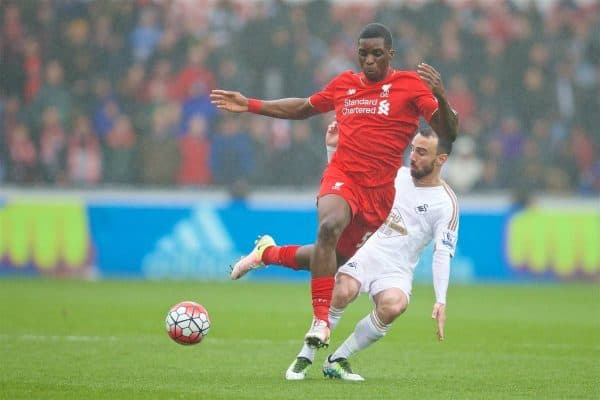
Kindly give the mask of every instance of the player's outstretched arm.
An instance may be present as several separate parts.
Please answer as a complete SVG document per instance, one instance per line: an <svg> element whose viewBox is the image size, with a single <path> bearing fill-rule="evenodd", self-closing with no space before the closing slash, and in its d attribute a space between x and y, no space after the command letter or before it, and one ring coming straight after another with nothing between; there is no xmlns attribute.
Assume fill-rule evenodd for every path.
<svg viewBox="0 0 600 400"><path fill-rule="evenodd" d="M458 131L458 114L452 108L447 100L441 76L437 70L431 66L425 63L420 63L417 68L417 72L422 80L426 83L438 101L438 110L432 116L430 123L431 126L438 135L443 136L452 141L456 139Z"/></svg>
<svg viewBox="0 0 600 400"><path fill-rule="evenodd" d="M256 99L247 98L239 92L216 89L211 91L210 97L212 102L218 109L233 112L250 112L271 117L285 119L304 119L319 113L316 109L314 109L307 98L286 98L282 99L265 101Z"/></svg>
<svg viewBox="0 0 600 400"><path fill-rule="evenodd" d="M433 283L436 301L433 307L432 318L437 321L437 336L440 341L444 340L444 326L446 318L446 298L449 281L450 269L450 260L451 256L449 251L445 249L435 248L433 256L432 269Z"/></svg>

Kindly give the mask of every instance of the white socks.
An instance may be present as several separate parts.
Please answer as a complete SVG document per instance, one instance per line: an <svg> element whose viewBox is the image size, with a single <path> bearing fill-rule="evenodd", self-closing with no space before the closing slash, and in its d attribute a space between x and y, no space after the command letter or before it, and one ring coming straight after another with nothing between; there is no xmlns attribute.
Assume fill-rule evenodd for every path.
<svg viewBox="0 0 600 400"><path fill-rule="evenodd" d="M389 329L390 325L383 324L377 316L377 315L374 309L370 314L357 323L354 331L335 352L331 355L330 359L334 360L340 358L348 358L353 354L364 349L384 336Z"/></svg>
<svg viewBox="0 0 600 400"><path fill-rule="evenodd" d="M329 312L330 330L331 332L338 323L341 318L344 309L338 309L331 307ZM317 349L310 347L305 342L302 348L297 357L304 357L308 359L312 362L314 359Z"/></svg>

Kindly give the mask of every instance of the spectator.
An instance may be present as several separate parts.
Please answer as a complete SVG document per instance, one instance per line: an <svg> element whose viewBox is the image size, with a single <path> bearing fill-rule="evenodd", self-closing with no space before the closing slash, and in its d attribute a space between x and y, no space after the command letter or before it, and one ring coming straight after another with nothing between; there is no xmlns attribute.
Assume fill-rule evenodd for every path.
<svg viewBox="0 0 600 400"><path fill-rule="evenodd" d="M71 106L72 102L70 93L63 83L63 66L56 60L52 60L47 64L45 72L45 80L44 84L30 105L29 110L30 119L34 131L41 129L42 121L42 116L45 110L49 108L54 108L58 114L59 121L62 126L66 125L70 120Z"/></svg>
<svg viewBox="0 0 600 400"><path fill-rule="evenodd" d="M228 88L240 88L246 90L250 89L247 80L247 78L243 72L243 68L235 58L225 56L219 63L217 69L217 75L216 77L219 87ZM299 77L295 77L295 79L302 79ZM306 84L306 80L302 83Z"/></svg>
<svg viewBox="0 0 600 400"><path fill-rule="evenodd" d="M223 116L220 122L218 132L213 141L211 152L211 168L213 176L213 180L215 183L229 187L240 182L247 182L253 172L254 166L254 160L252 152L252 147L249 139L247 133L242 130L240 124L240 119L233 116Z"/></svg>
<svg viewBox="0 0 600 400"><path fill-rule="evenodd" d="M446 89L449 102L458 113L461 119L461 124L469 124L476 113L476 101L472 92L468 86L465 76L459 73L450 78Z"/></svg>
<svg viewBox="0 0 600 400"><path fill-rule="evenodd" d="M8 174L9 180L15 183L32 183L37 181L37 152L28 128L25 124L20 123L10 132L9 139L9 165Z"/></svg>
<svg viewBox="0 0 600 400"><path fill-rule="evenodd" d="M141 11L138 24L133 30L130 35L130 42L134 60L137 62L143 62L147 61L154 51L156 46L160 40L161 32L158 22L157 14L155 9L148 7L144 7Z"/></svg>
<svg viewBox="0 0 600 400"><path fill-rule="evenodd" d="M173 83L173 76L172 65L170 61L166 59L159 59L154 65L150 78L146 84L145 95L145 100L154 103L161 103L167 100L176 99L176 92L175 86ZM158 97L161 101L156 101Z"/></svg>
<svg viewBox="0 0 600 400"><path fill-rule="evenodd" d="M177 182L181 185L205 185L211 182L210 159L210 144L208 131L209 125L206 119L200 115L196 115L190 119L189 127L183 136L179 138L179 146L181 158Z"/></svg>
<svg viewBox="0 0 600 400"><path fill-rule="evenodd" d="M189 88L195 86L203 88L203 93L208 93L215 88L216 81L213 73L208 69L206 65L207 49L200 45L195 45L188 50L187 59L187 63L175 79L173 95L176 100L183 101L189 97Z"/></svg>
<svg viewBox="0 0 600 400"><path fill-rule="evenodd" d="M93 118L94 129L100 139L104 142L108 133L113 127L117 118L118 118L121 113L121 108L116 98L112 93L109 82L105 80L101 80L96 84L97 88L96 92L97 92L95 111Z"/></svg>
<svg viewBox="0 0 600 400"><path fill-rule="evenodd" d="M130 184L134 183L136 176L136 147L137 137L129 117L126 115L120 115L106 137L105 170L105 179L107 183Z"/></svg>
<svg viewBox="0 0 600 400"><path fill-rule="evenodd" d="M522 95L518 98L519 102L520 118L524 125L530 128L532 121L544 117L553 111L554 104L553 99L550 83L545 77L543 70L537 67L528 67L523 77L523 86L524 90Z"/></svg>
<svg viewBox="0 0 600 400"><path fill-rule="evenodd" d="M21 95L22 90L25 82L25 75L23 72L23 53L24 35L25 31L21 17L21 12L17 4L13 4L9 3L4 10L0 34L0 91L10 95Z"/></svg>
<svg viewBox="0 0 600 400"><path fill-rule="evenodd" d="M597 150L588 132L581 126L576 126L571 129L569 140L570 152L574 155L574 159L577 170L577 175L581 177L589 177L597 163L598 157ZM583 182L578 182L578 186L582 188L586 186Z"/></svg>
<svg viewBox="0 0 600 400"><path fill-rule="evenodd" d="M445 167L444 177L456 192L464 194L470 192L479 182L482 177L484 168L484 163L476 156L476 145L474 140L467 136L460 136L453 145L452 157L446 162Z"/></svg>
<svg viewBox="0 0 600 400"><path fill-rule="evenodd" d="M100 143L96 134L92 131L89 119L84 115L80 115L76 117L73 128L68 140L67 153L67 174L70 183L76 186L89 186L99 183L102 176L102 156Z"/></svg>
<svg viewBox="0 0 600 400"><path fill-rule="evenodd" d="M111 4L117 4L122 8L118 14L111 17L107 15L99 15L94 23L92 38L92 44L95 69L113 81L118 80L128 68L130 59L125 43L124 35L119 32L118 20L122 18L124 19L128 18L127 13L122 11L127 7L130 2L120 2Z"/></svg>
<svg viewBox="0 0 600 400"><path fill-rule="evenodd" d="M64 126L60 118L58 109L54 107L48 107L43 114L43 123L40 135L40 164L43 180L47 183L56 183L65 184L65 164L66 142L66 136Z"/></svg>
<svg viewBox="0 0 600 400"><path fill-rule="evenodd" d="M169 110L165 107L155 109L153 116L153 123L152 130L149 135L142 137L140 145L141 168L140 170L142 182L147 185L174 185L176 176L180 163L180 159L179 148L170 118Z"/></svg>
<svg viewBox="0 0 600 400"><path fill-rule="evenodd" d="M270 168L270 159L273 155L270 149L271 134L270 125L272 121L269 118L257 115L242 115L244 126L248 126L251 151L252 157L255 161L253 171L249 178L250 183L259 184L271 181L270 176L273 172Z"/></svg>
<svg viewBox="0 0 600 400"><path fill-rule="evenodd" d="M39 43L35 38L29 38L25 41L24 50L24 66L25 77L24 98L26 103L30 103L37 95L42 85L42 58Z"/></svg>
<svg viewBox="0 0 600 400"><path fill-rule="evenodd" d="M188 97L183 103L181 111L181 127L179 132L182 133L189 129L189 121L196 116L200 116L205 119L211 126L217 114L216 109L210 102L210 99L203 83L199 82L196 82L189 87Z"/></svg>
<svg viewBox="0 0 600 400"><path fill-rule="evenodd" d="M266 151L269 153L264 165L265 169L263 176L263 184L278 186L288 185L292 184L288 178L288 174L281 174L281 165L287 165L291 145L292 141L291 136L291 121L287 120L273 120L268 123L269 130Z"/></svg>
<svg viewBox="0 0 600 400"><path fill-rule="evenodd" d="M281 165L286 165L287 174L282 174L281 184L294 187L299 186L312 186L317 185L322 171L325 165L326 156L321 135L317 135L319 140L313 140L310 122L305 120L293 122L291 126L291 142L288 149L283 154Z"/></svg>
<svg viewBox="0 0 600 400"><path fill-rule="evenodd" d="M61 59L65 74L65 79L77 101L76 105L85 105L85 101L89 100L92 89L92 80L89 78L95 76L95 67L93 49L90 45L89 25L86 20L80 18L69 22L66 31L66 35L64 44L61 48Z"/></svg>
<svg viewBox="0 0 600 400"><path fill-rule="evenodd" d="M162 33L156 48L149 62L149 65L154 65L159 60L169 60L174 69L181 69L183 61L183 54L185 54L186 48L185 42L181 38L175 27L167 27Z"/></svg>

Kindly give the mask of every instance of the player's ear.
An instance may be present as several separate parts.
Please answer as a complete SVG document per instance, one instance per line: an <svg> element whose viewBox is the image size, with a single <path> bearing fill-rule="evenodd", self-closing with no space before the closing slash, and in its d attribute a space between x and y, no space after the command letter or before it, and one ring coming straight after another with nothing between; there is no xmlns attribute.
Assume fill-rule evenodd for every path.
<svg viewBox="0 0 600 400"><path fill-rule="evenodd" d="M448 154L443 154L445 153L437 155L436 162L440 167L446 162L448 158Z"/></svg>
<svg viewBox="0 0 600 400"><path fill-rule="evenodd" d="M388 50L389 58L393 58L395 56L396 52L394 49L390 49Z"/></svg>

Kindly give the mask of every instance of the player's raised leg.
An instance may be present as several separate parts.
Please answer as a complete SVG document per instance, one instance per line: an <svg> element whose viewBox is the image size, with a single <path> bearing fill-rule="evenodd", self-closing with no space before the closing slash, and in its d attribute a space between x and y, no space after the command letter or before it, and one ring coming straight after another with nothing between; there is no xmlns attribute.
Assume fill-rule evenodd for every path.
<svg viewBox="0 0 600 400"><path fill-rule="evenodd" d="M269 265L273 265L294 270L309 270L310 262L315 245L284 245L278 246L270 235L262 235L255 242L255 246L249 254L244 256L231 267L231 279L236 280L243 276L251 270L260 269ZM338 255L339 264L343 263L346 258Z"/></svg>

